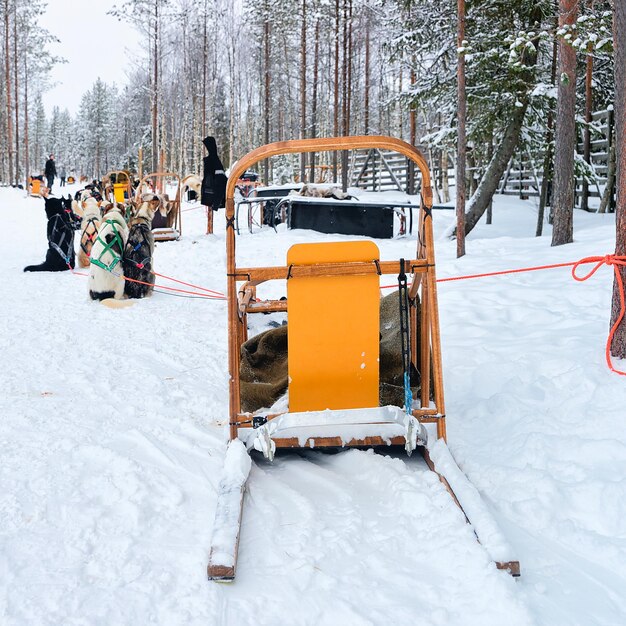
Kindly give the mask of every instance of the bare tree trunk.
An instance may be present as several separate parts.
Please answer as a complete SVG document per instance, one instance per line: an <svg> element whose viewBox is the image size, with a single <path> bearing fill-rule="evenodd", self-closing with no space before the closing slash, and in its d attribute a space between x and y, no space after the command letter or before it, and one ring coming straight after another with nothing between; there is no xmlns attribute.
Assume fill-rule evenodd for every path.
<svg viewBox="0 0 626 626"><path fill-rule="evenodd" d="M311 123L311 137L313 138L317 137L317 110L318 90L319 68L319 46L320 22L319 17L316 21L315 30L314 64L313 71L312 100ZM310 180L315 183L315 169L316 157L315 153L310 153Z"/></svg>
<svg viewBox="0 0 626 626"><path fill-rule="evenodd" d="M19 129L19 88L18 65L19 61L18 56L18 41L17 18L17 3L14 1L13 30L13 36L14 86L14 94L15 134L15 178L16 184L20 179L20 150L19 146L20 142Z"/></svg>
<svg viewBox="0 0 626 626"><path fill-rule="evenodd" d="M369 134L370 101L370 41L371 15L369 5L366 5L365 9L366 13L365 30L365 45L364 78L365 82L364 89L364 133L365 135Z"/></svg>
<svg viewBox="0 0 626 626"><path fill-rule="evenodd" d="M264 70L264 143L268 145L270 134L270 20L269 7L266 0L264 7L264 61L265 65ZM264 174L264 181L267 186L269 183L269 160L265 159L263 164Z"/></svg>
<svg viewBox="0 0 626 626"><path fill-rule="evenodd" d="M202 126L201 135L203 139L207 134L206 113L207 115L207 68L208 46L208 36L207 29L208 11L207 0L205 0L204 3L203 26L203 73L202 96Z"/></svg>
<svg viewBox="0 0 626 626"><path fill-rule="evenodd" d="M306 38L307 34L306 11L306 6L307 0L302 0L301 7L301 33L300 52L301 56L300 77L301 102L300 103L300 139L306 139L306 73L307 51ZM306 168L307 154L303 152L300 156L300 178L303 183L306 179Z"/></svg>
<svg viewBox="0 0 626 626"><path fill-rule="evenodd" d="M593 95L592 91L593 63L592 50L589 48L586 60L585 91L585 120L586 124L584 132L583 145L583 157L586 164L591 165L591 135L590 126L592 119ZM589 211L589 183L585 177L582 184L581 209ZM587 6L592 12L594 2L593 0L587 0Z"/></svg>
<svg viewBox="0 0 626 626"><path fill-rule="evenodd" d="M28 97L28 66L27 55L24 53L24 143L25 165L25 189L28 189L28 180L30 176L30 156L29 152L30 148L29 143L29 120Z"/></svg>
<svg viewBox="0 0 626 626"><path fill-rule="evenodd" d="M614 14L613 18L615 90L615 140L617 169L616 238L616 255L626 256L626 47L624 39L626 35L626 3L617 1L613 5ZM611 353L614 357L622 359L626 358L626 321L622 320L615 333L611 347ZM618 282L616 277L613 288L611 319L611 327L618 321L621 310L620 294ZM626 285L626 266L616 266L623 285Z"/></svg>
<svg viewBox="0 0 626 626"><path fill-rule="evenodd" d="M554 189L553 197L554 217L552 247L573 242L573 212L575 195L574 164L574 156L576 145L575 118L576 92L576 50L562 38L559 42L558 95L557 102ZM559 0L559 23L560 27L574 25L578 12L578 0Z"/></svg>
<svg viewBox="0 0 626 626"><path fill-rule="evenodd" d="M158 45L159 23L159 4L160 0L155 0L154 3L153 54L152 116L152 172L158 171L159 146L158 129L158 101L159 91L158 87L159 75L158 55L159 51Z"/></svg>
<svg viewBox="0 0 626 626"><path fill-rule="evenodd" d="M340 26L340 7L339 0L335 0L335 29L334 33L335 39L334 64L334 100L333 123L333 134L336 138L339 134L339 48ZM335 150L332 157L333 182L337 184L338 174L338 155Z"/></svg>
<svg viewBox="0 0 626 626"><path fill-rule="evenodd" d="M542 236L545 208L548 204L549 196L549 188L553 178L553 150L554 128L554 115L551 107L547 119L547 126L545 139L546 151L544 157L542 183L541 187L536 230L536 237ZM557 58L558 46L557 41L555 37L553 45L551 68L551 84L554 88L556 82ZM557 0L554 0L555 4L555 19L558 23L558 12L556 4Z"/></svg>
<svg viewBox="0 0 626 626"><path fill-rule="evenodd" d="M343 0L343 29L342 52L342 70L341 74L342 90L342 124L341 126L342 136L347 136L348 132L348 87L347 83L348 67L348 0ZM341 170L342 188L344 192L347 190L347 171L348 159L347 151L343 150L341 154Z"/></svg>
<svg viewBox="0 0 626 626"><path fill-rule="evenodd" d="M457 77L458 88L457 93L457 162L456 177L456 212L457 224L456 228L457 246L457 258L465 255L465 234L466 174L466 104L465 81L465 57L464 52L458 52ZM457 7L458 12L457 33L457 47L462 49L465 32L465 0L458 0Z"/></svg>
<svg viewBox="0 0 626 626"><path fill-rule="evenodd" d="M9 7L9 0L5 0L4 5L5 46L5 79L6 101L6 127L8 151L9 184L15 183L14 176L12 152L13 148L13 126L12 105L11 84L10 61L9 30L10 32Z"/></svg>

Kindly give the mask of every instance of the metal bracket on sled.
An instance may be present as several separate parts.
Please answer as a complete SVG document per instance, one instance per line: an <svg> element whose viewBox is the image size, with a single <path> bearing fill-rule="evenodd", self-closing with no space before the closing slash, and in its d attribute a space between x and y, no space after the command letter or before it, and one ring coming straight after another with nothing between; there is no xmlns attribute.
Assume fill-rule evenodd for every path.
<svg viewBox="0 0 626 626"><path fill-rule="evenodd" d="M276 448L275 442L271 439L271 435L276 429L277 425L271 421L269 423L266 416L262 415L253 417L253 427L256 431L256 436L253 442L254 449L263 453L264 457L271 462L273 461Z"/></svg>
<svg viewBox="0 0 626 626"><path fill-rule="evenodd" d="M427 445L428 438L426 429L414 416L405 414L404 424L406 428L405 437L405 450L410 457L412 453L418 445L425 446Z"/></svg>

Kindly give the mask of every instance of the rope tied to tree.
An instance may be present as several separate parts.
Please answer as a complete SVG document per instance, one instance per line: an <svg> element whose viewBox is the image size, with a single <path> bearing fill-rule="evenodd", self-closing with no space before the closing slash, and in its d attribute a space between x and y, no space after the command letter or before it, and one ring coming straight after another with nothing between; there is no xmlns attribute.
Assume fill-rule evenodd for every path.
<svg viewBox="0 0 626 626"><path fill-rule="evenodd" d="M610 370L622 376L626 376L626 371L617 370L613 365L611 357L611 348L615 334L626 313L626 303L623 280L619 268L626 267L626 256L614 255L604 255L606 256L587 257L582 259L575 263L571 270L572 276L577 282L583 282L592 277L598 270L601 266L606 265L613 267L615 278L618 288L620 303L620 312L615 322L611 328L607 340L605 350L605 356L607 364ZM588 273L583 276L578 276L576 270L581 264L595 263L595 265Z"/></svg>

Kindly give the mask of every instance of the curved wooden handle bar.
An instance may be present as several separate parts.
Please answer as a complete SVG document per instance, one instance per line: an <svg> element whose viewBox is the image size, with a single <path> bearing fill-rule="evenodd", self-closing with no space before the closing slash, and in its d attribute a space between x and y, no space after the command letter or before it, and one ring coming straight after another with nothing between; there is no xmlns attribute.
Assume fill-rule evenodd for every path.
<svg viewBox="0 0 626 626"><path fill-rule="evenodd" d="M142 178L137 188L135 195L135 202L141 195L140 191L142 186L148 179L153 178L162 178L169 177L177 179L177 199L179 194L181 185L181 179L179 175L175 173L171 172L155 172L146 175Z"/></svg>
<svg viewBox="0 0 626 626"><path fill-rule="evenodd" d="M230 173L226 189L226 215L231 218L234 214L234 192L237 181L246 170L260 161L282 154L349 150L360 149L383 149L394 150L412 160L418 167L422 175L422 195L425 207L429 209L432 205L432 193L429 168L425 159L419 150L413 146L401 140L386 136L356 136L294 140L271 143L260 147L249 153L236 163Z"/></svg>

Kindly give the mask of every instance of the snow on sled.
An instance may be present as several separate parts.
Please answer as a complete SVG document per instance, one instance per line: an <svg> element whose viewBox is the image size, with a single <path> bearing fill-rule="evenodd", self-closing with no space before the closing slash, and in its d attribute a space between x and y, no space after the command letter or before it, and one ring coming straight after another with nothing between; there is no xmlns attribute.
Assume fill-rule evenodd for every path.
<svg viewBox="0 0 626 626"><path fill-rule="evenodd" d="M314 448L403 446L408 454L418 448L473 527L476 536L497 566L518 577L520 567L477 491L459 469L447 447L432 221L432 194L428 167L419 150L402 141L382 135L300 140L268 144L242 157L231 174L226 191L228 318L230 387L229 443L218 496L208 567L209 580L234 581L246 483L251 464L246 451L258 450L271 462L279 448ZM395 150L412 160L422 172L418 246L414 258L381 261L377 244L367 240L295 244L289 249L284 267L239 267L236 262L234 189L239 175L260 161L280 154L375 148ZM242 360L248 341L248 314L287 312L287 328L276 332L275 343L284 345L283 375L287 389L288 409L279 401L269 410L249 405L248 384L242 377ZM398 317L392 324L383 319L380 280L383 275L396 275L399 284L393 304ZM394 374L401 395L389 403L382 379L384 364L395 363L400 370ZM285 281L287 298L257 300L257 287L270 281ZM389 344L381 331L394 325L397 340Z"/></svg>

